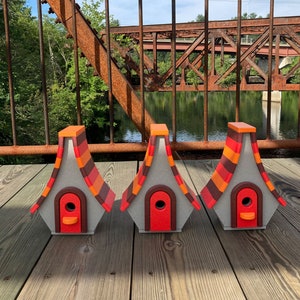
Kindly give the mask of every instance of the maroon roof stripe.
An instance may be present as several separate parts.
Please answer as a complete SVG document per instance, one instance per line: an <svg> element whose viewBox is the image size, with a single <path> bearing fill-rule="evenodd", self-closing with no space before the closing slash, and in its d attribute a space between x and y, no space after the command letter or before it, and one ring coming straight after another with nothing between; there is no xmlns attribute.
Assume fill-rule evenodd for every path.
<svg viewBox="0 0 300 300"><path fill-rule="evenodd" d="M234 130L230 128L228 128L227 135L228 136L232 139L236 141L237 143L241 143L242 141L242 134L237 132Z"/></svg>
<svg viewBox="0 0 300 300"><path fill-rule="evenodd" d="M75 141L74 146L78 146L81 145L82 142L86 141L86 134L84 130L80 135L76 136L76 143Z"/></svg>
<svg viewBox="0 0 300 300"><path fill-rule="evenodd" d="M150 167L145 165L144 165L142 170L142 174L145 176L147 176L150 169Z"/></svg>
<svg viewBox="0 0 300 300"><path fill-rule="evenodd" d="M105 198L106 199L110 189L108 185L104 182L100 190L99 194L95 196L98 201L102 201L100 202L101 204L105 202Z"/></svg>
<svg viewBox="0 0 300 300"><path fill-rule="evenodd" d="M83 176L84 177L89 176L95 166L95 164L91 156L90 158L86 164L81 168L80 169Z"/></svg>
<svg viewBox="0 0 300 300"><path fill-rule="evenodd" d="M262 163L258 163L257 165L258 169L261 174L265 172L265 171L264 167Z"/></svg>
<svg viewBox="0 0 300 300"><path fill-rule="evenodd" d="M251 131L250 136L251 143L256 143L257 141L256 132L252 132Z"/></svg>
<svg viewBox="0 0 300 300"><path fill-rule="evenodd" d="M211 179L210 179L206 186L210 193L216 202L220 197L221 197L222 193L217 187Z"/></svg>
<svg viewBox="0 0 300 300"><path fill-rule="evenodd" d="M231 161L224 155L223 154L219 162L220 163L221 163L228 172L233 173L235 170L237 165Z"/></svg>
<svg viewBox="0 0 300 300"><path fill-rule="evenodd" d="M53 168L52 175L51 173L51 178L56 178L58 174L59 170L59 168Z"/></svg>
<svg viewBox="0 0 300 300"><path fill-rule="evenodd" d="M180 175L179 174L177 167L175 165L171 167L172 172L174 176Z"/></svg>

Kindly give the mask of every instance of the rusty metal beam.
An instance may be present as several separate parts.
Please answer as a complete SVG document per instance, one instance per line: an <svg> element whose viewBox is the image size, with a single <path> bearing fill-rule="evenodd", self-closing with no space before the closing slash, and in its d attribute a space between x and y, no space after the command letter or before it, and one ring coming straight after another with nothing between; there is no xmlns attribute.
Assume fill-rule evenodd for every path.
<svg viewBox="0 0 300 300"><path fill-rule="evenodd" d="M102 79L108 84L107 53L106 49L101 41L95 32L90 26L88 22L81 13L77 6L76 9L77 39L79 48L80 48L86 57ZM111 60L112 84L112 90L115 97L129 117L141 133L143 130L143 126L141 125L140 114L142 107L141 101L135 91L121 72L113 60ZM71 35L73 34L73 29L72 25L73 23L72 4L71 0L47 0L48 3ZM150 135L150 124L155 122L146 110L145 113L145 132L147 139Z"/></svg>
<svg viewBox="0 0 300 300"><path fill-rule="evenodd" d="M156 49L156 51L170 51L171 48L169 40L144 40L144 49L152 51L152 50ZM300 56L300 50L296 48L296 49L291 45L289 46L280 44L279 47L278 57L295 56ZM232 53L236 53L236 48L235 48L228 44L219 44L215 43L214 52ZM176 47L176 51L186 51L194 41L185 41L177 40ZM258 55L268 55L269 47L264 45L258 49L257 52ZM194 51L198 51L199 52L204 50L204 44L202 43L196 47ZM245 44L241 43L241 51L244 52L249 48L249 44ZM154 41L157 46L153 47ZM121 51L120 46L117 51ZM118 47L115 44L114 47Z"/></svg>
<svg viewBox="0 0 300 300"><path fill-rule="evenodd" d="M0 146L0 155L3 156L10 155L8 156L25 155L54 155L57 153L58 145L37 145L35 146ZM90 153L126 153L145 152L147 148L147 143L114 143L110 144L88 144ZM172 142L171 147L173 151L199 151L222 150L225 144L225 141L192 141L188 142ZM291 139L287 140L257 140L259 149L300 149L300 139Z"/></svg>
<svg viewBox="0 0 300 300"><path fill-rule="evenodd" d="M257 19L245 19L241 20L242 31L241 35L248 34L258 34L263 31L263 29L269 26L269 18L259 18ZM179 37L181 32L187 36L191 37L199 35L199 31L205 31L205 22L191 22L189 23L177 23L176 26L177 36ZM209 21L209 26L210 30L218 29L225 30L231 30L227 33L236 35L237 31L236 20ZM293 26L294 32L300 32L300 17L279 17L274 19L274 26L282 26L286 25ZM154 32L159 33L163 33L162 37L167 37L166 33L172 33L172 24L156 24L154 25L144 25L144 34L149 34ZM111 27L111 33L116 34L138 34L138 26L121 26L117 27ZM104 30L101 34L105 34Z"/></svg>

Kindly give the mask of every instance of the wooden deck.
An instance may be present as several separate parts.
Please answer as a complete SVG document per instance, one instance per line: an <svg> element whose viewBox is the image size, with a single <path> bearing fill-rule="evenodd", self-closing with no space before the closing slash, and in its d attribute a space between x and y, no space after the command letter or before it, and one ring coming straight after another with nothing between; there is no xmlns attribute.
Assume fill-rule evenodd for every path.
<svg viewBox="0 0 300 300"><path fill-rule="evenodd" d="M300 299L300 159L263 159L264 166L279 193L287 200L288 206L277 209L266 230L232 231L223 231L214 211L207 211L203 204L201 211L194 211L181 233L155 234L139 234L127 212L121 213L119 207L121 194L132 180L139 166L137 161L96 163L102 175L117 195L117 200L111 213L104 215L94 236L51 236L50 231L38 214L31 216L28 210L40 195L51 174L53 165L42 165L0 166L0 173L0 299L118 299L242 299ZM213 159L201 161L176 161L177 166L182 176L195 191L200 191L210 177L218 161Z"/></svg>

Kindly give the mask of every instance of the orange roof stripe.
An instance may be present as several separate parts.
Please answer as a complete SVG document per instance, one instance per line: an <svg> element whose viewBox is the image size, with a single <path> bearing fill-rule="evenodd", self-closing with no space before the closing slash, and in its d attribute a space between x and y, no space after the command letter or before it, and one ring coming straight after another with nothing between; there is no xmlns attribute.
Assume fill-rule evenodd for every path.
<svg viewBox="0 0 300 300"><path fill-rule="evenodd" d="M236 164L238 163L240 155L240 153L237 153L235 152L230 148L226 146L225 146L223 151L223 155L233 163Z"/></svg>
<svg viewBox="0 0 300 300"><path fill-rule="evenodd" d="M214 172L211 178L214 183L218 189L219 191L224 192L226 189L228 185L229 184L225 181L223 179L218 172Z"/></svg>
<svg viewBox="0 0 300 300"><path fill-rule="evenodd" d="M169 135L169 132L167 127L166 124L151 124L150 127L150 134L153 136L164 136Z"/></svg>
<svg viewBox="0 0 300 300"><path fill-rule="evenodd" d="M83 132L85 131L85 127L80 125L79 126L73 125L74 126L69 126L59 132L58 135L60 137L75 137L79 135Z"/></svg>
<svg viewBox="0 0 300 300"><path fill-rule="evenodd" d="M54 167L55 169L59 169L61 164L62 159L58 157L57 156L55 162Z"/></svg>
<svg viewBox="0 0 300 300"><path fill-rule="evenodd" d="M104 181L100 174L98 174L92 186L90 186L90 189L93 195L96 196L100 191L104 183Z"/></svg>
<svg viewBox="0 0 300 300"><path fill-rule="evenodd" d="M228 127L237 132L238 133L245 133L256 132L256 127L255 127L243 122L228 122Z"/></svg>
<svg viewBox="0 0 300 300"><path fill-rule="evenodd" d="M275 190L275 188L271 181L270 180L265 182L267 186L271 192L274 190Z"/></svg>
<svg viewBox="0 0 300 300"><path fill-rule="evenodd" d="M150 167L152 163L153 157L154 156L147 156L145 159L145 166Z"/></svg>
<svg viewBox="0 0 300 300"><path fill-rule="evenodd" d="M46 197L49 193L51 189L49 186L46 186L42 194L43 197Z"/></svg>
<svg viewBox="0 0 300 300"><path fill-rule="evenodd" d="M89 149L87 149L82 155L76 158L77 163L79 168L81 168L85 166L87 162L91 159L91 155Z"/></svg>
<svg viewBox="0 0 300 300"><path fill-rule="evenodd" d="M167 156L170 167L173 167L175 164L174 160L172 156Z"/></svg>
<svg viewBox="0 0 300 300"><path fill-rule="evenodd" d="M181 185L179 185L180 188L184 195L187 195L185 194L189 193L189 191L184 181Z"/></svg>
<svg viewBox="0 0 300 300"><path fill-rule="evenodd" d="M262 163L261 158L259 153L253 153L254 157L256 163L258 164Z"/></svg>

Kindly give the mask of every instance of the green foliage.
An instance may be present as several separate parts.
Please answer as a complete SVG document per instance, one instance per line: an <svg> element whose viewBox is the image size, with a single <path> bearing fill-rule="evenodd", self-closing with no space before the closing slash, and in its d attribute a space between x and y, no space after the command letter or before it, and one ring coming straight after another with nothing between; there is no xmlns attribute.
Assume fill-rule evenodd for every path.
<svg viewBox="0 0 300 300"><path fill-rule="evenodd" d="M80 78L80 93L83 124L88 128L104 128L107 123L107 111L108 107L106 103L105 91L107 91L107 87L101 79L93 75L93 69L85 65L88 63L84 57L79 60ZM70 63L70 67L67 72L64 84L54 83L51 88L50 111L50 119L53 124L50 126L59 130L68 125L77 123L76 104L76 93L75 95L76 84L74 74L75 72L73 58Z"/></svg>
<svg viewBox="0 0 300 300"><path fill-rule="evenodd" d="M200 84L201 83L201 79L200 78L193 70L189 70L186 75L186 82L189 84L196 86Z"/></svg>
<svg viewBox="0 0 300 300"><path fill-rule="evenodd" d="M291 64L288 64L283 68L281 70L282 75L287 75L290 71L290 70L296 66L300 63L300 60L299 56L292 58ZM292 76L291 75L290 82L295 84L299 84L300 80L300 72L299 67Z"/></svg>
<svg viewBox="0 0 300 300"><path fill-rule="evenodd" d="M198 14L195 21L198 22L204 22L205 20L205 16L201 14Z"/></svg>
<svg viewBox="0 0 300 300"><path fill-rule="evenodd" d="M31 16L31 10L25 6L25 0L9 0L9 12L10 38L12 53L12 62L14 97L16 108L17 141L20 145L45 143L43 113L43 95L41 87L40 54L39 50L38 23L35 17ZM66 31L63 25L56 23L54 18L47 16L43 16L45 60L49 116L51 132L51 143L57 143L57 132L67 125L77 124L76 103L76 90L73 45L73 39L66 39ZM94 72L85 58L81 57L79 61L82 117L83 122L92 141L104 141L108 121L107 88L103 81L98 77L94 76ZM0 101L1 108L0 113L0 145L12 145L10 104L4 25L1 6L0 11ZM105 15L101 9L102 1L84 1L82 9L91 22L93 27L100 31L105 25ZM111 17L110 22L115 25L119 23Z"/></svg>
<svg viewBox="0 0 300 300"><path fill-rule="evenodd" d="M14 95L16 114L18 141L21 144L29 144L34 140L38 144L40 136L39 132L33 133L35 130L31 129L32 123L35 128L41 124L39 116L41 101L37 101L37 95L40 89L40 73L39 58L38 35L38 29L36 21L31 15L31 10L25 7L25 1L19 0L8 1L9 22L12 65L12 75L14 90ZM0 95L1 109L0 118L1 116L0 129L1 133L0 140L0 144L4 145L11 144L10 115L7 60L5 38L4 22L0 21L0 41L1 45L0 49Z"/></svg>

